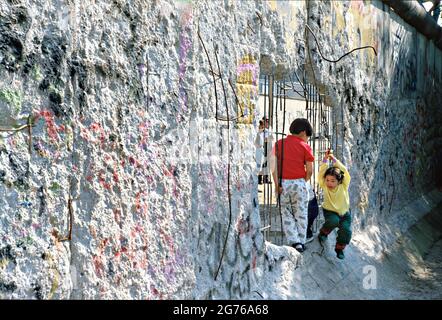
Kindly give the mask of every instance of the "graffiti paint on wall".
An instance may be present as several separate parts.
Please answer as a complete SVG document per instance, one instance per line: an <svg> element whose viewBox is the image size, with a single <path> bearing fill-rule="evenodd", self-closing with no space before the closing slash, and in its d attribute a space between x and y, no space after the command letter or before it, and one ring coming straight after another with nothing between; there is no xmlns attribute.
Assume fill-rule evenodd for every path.
<svg viewBox="0 0 442 320"><path fill-rule="evenodd" d="M339 43L348 43L348 48L352 49L357 47L369 45L375 47L378 52L379 50L380 41L378 40L380 37L379 27L380 23L378 23L379 13L370 3L366 3L361 0L356 1L350 1L347 15L345 3L338 1L332 1L332 24L333 28L331 28L333 39L338 40ZM365 67L374 66L377 62L377 58L373 51L374 50L362 50L357 53L359 57L359 62Z"/></svg>
<svg viewBox="0 0 442 320"><path fill-rule="evenodd" d="M304 1L268 1L267 3L272 11L277 11L282 20L284 25L286 26L285 31L285 44L286 48L290 51L294 49L297 39L293 40L293 32L296 31L302 32L303 29L302 20L298 19L304 15L306 10Z"/></svg>
<svg viewBox="0 0 442 320"><path fill-rule="evenodd" d="M237 66L237 82L236 86L239 103L237 114L239 118L238 122L244 124L253 124L254 113L258 96L258 88L259 66L256 60L252 55L248 54L239 60Z"/></svg>

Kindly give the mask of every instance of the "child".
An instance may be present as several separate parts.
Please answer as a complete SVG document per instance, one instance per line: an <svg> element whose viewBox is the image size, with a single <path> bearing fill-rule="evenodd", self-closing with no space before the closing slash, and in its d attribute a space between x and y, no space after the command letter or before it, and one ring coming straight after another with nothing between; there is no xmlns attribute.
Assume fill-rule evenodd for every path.
<svg viewBox="0 0 442 320"><path fill-rule="evenodd" d="M349 207L349 196L348 189L351 178L346 168L340 161L336 159L330 151L327 151L318 173L319 179L319 185L323 190L324 195L323 210L325 221L322 227L318 238L321 243L325 241L330 232L337 227L339 228L336 242L335 251L339 259L344 259L344 248L350 243L351 235L351 215ZM333 161L333 167L328 167L328 160Z"/></svg>
<svg viewBox="0 0 442 320"><path fill-rule="evenodd" d="M288 245L292 246L299 252L303 252L305 249L307 225L307 215L308 197L307 182L310 178L312 174L314 157L311 149L307 142L308 139L312 134L313 129L308 120L303 118L298 118L291 123L289 131L292 133L285 138L278 141L273 149L271 161L271 165L273 177L277 194L280 194L280 201L284 232Z"/></svg>

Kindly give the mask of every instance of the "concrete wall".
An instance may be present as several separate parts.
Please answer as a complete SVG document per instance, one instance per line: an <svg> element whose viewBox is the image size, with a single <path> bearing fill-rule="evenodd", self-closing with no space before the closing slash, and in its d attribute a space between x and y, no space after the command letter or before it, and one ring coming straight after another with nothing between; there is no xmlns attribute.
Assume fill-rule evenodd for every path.
<svg viewBox="0 0 442 320"><path fill-rule="evenodd" d="M265 57L264 67L281 72L293 64L294 50L279 44L290 40L289 26L284 26L279 16L260 1L69 1L2 1L0 3L1 15L0 95L1 129L12 129L30 121L32 125L31 140L27 128L17 132L2 132L0 146L0 240L0 298L158 299L179 298L239 298L248 293L256 277L256 266L262 263L264 243L259 227L253 138L255 134L257 90L261 57ZM293 14L292 21L302 23L306 4L302 2L285 14ZM203 47L203 41L218 79L216 96L208 59ZM216 104L219 117L227 117L226 104L231 118L243 115L237 122L216 121Z"/></svg>
<svg viewBox="0 0 442 320"><path fill-rule="evenodd" d="M366 51L350 56L343 64L327 65L312 51L317 80L325 90L332 90L339 99L330 103L338 108L343 104L346 128L344 158L353 176L352 201L358 226L366 225L431 187L431 143L437 143L441 133L429 129L441 120L430 116L440 104L440 97L434 89L441 83L441 53L393 15L375 5L280 1L135 1L129 2L0 0L0 128L5 129L19 128L29 122L33 128L0 133L0 298L113 299L239 298L247 296L260 280L265 260L257 203L254 139L258 119L262 116L256 109L259 72L282 77L308 58L302 41L306 22L322 31L316 33L326 55L338 55L364 41L377 41L378 57ZM363 20L365 10L378 17L369 32L357 32L357 17ZM226 105L230 117L243 116L237 121L215 121L216 106L220 117L227 117ZM216 94L207 56L201 42L205 44L215 74ZM310 38L308 45L315 50Z"/></svg>
<svg viewBox="0 0 442 320"><path fill-rule="evenodd" d="M355 217L355 226L362 229L373 224L381 224L392 212L405 206L421 195L435 187L436 151L440 147L441 137L440 131L442 94L439 89L442 79L442 53L430 42L380 2L347 1L323 2L313 1L309 4L309 24L317 36L323 55L330 59L336 59L356 47L370 45L376 48L377 56L371 48L357 51L336 63L327 62L321 59L311 32L308 39L316 80L326 93L330 104L336 108L335 120L343 120L343 148L337 152L349 167L352 178L351 204Z"/></svg>

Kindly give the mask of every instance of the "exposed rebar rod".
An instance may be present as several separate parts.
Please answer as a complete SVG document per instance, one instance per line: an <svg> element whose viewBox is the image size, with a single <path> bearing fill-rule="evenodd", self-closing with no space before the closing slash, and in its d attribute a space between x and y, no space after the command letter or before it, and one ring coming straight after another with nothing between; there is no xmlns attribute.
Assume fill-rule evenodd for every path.
<svg viewBox="0 0 442 320"><path fill-rule="evenodd" d="M30 156L32 156L32 119L31 115L29 115L27 120L28 134L28 151Z"/></svg>
<svg viewBox="0 0 442 320"><path fill-rule="evenodd" d="M280 185L279 183L280 187L282 184L283 168L284 152L284 137L282 137L281 148L281 172L279 181ZM283 119L282 132L285 133L285 128L286 108L286 98L284 94L284 98L283 102L284 106L283 115ZM281 242L283 243L284 238L283 235L283 229L282 224L283 226L282 218L282 214L280 209L280 213L281 233ZM285 94L285 89L284 92Z"/></svg>
<svg viewBox="0 0 442 320"><path fill-rule="evenodd" d="M58 241L62 242L67 241L71 241L72 239L73 219L74 213L73 206L72 204L74 200L71 195L72 189L72 180L70 180L69 183L69 191L67 204L68 210L69 224L68 235L62 238L59 238Z"/></svg>
<svg viewBox="0 0 442 320"><path fill-rule="evenodd" d="M230 121L227 121L227 151L228 149L227 156L228 163L227 168L227 187L228 199L229 215L229 219L226 236L222 252L220 259L218 268L214 279L216 280L220 270L225 252L230 231L232 219L232 209L230 179L230 140ZM228 120L229 118L229 110L228 106L227 97L224 86L223 81L222 82L222 87L224 95L225 100L226 114ZM219 66L219 62L216 50L215 55L218 70L221 70Z"/></svg>
<svg viewBox="0 0 442 320"><path fill-rule="evenodd" d="M355 51L365 49L369 49L369 48L373 49L374 52L377 57L377 52L375 48L374 47L369 45L355 48L348 52L343 55L337 59L335 60L329 59L325 57L324 56L321 51L320 46L316 37L316 36L309 26L306 24L307 29L310 31L313 36L317 46L319 54L320 54L323 60L333 63L336 63L346 56L350 54Z"/></svg>
<svg viewBox="0 0 442 320"><path fill-rule="evenodd" d="M203 40L198 29L197 33L207 57L209 65L210 70L213 78L214 87L215 97L215 115L217 122L218 120L218 97L217 93L216 80L210 57L207 50Z"/></svg>
<svg viewBox="0 0 442 320"><path fill-rule="evenodd" d="M32 125L33 125L32 121L32 117L30 114L27 119L27 123L24 125L19 126L21 127L15 128L0 128L0 132L12 132L11 134L6 137L8 138L20 131L25 130L23 129L28 129L28 151L31 157L32 153Z"/></svg>
<svg viewBox="0 0 442 320"><path fill-rule="evenodd" d="M0 128L0 132L17 132L22 130L28 127L28 124L24 124L26 125L23 125L17 128Z"/></svg>
<svg viewBox="0 0 442 320"><path fill-rule="evenodd" d="M223 118L219 116L218 115L217 120L224 121L235 121L244 117L244 110L240 107L239 107L241 110L241 115L237 117L233 118ZM231 89L232 89L233 93L235 96L236 105L238 106L240 105L239 102L238 96L237 96L234 88L230 79L228 79L229 84ZM219 81L220 79L222 84L223 83L222 79L220 76ZM224 98L226 99L225 91L224 94ZM224 89L222 90L224 91ZM224 88L224 85L223 86Z"/></svg>
<svg viewBox="0 0 442 320"><path fill-rule="evenodd" d="M298 81L302 87L304 92L304 97L306 96L306 92L307 92L306 88L305 83L302 82L296 71L294 71L294 73L296 77L298 80ZM299 66L298 64L298 68L299 70Z"/></svg>
<svg viewBox="0 0 442 320"><path fill-rule="evenodd" d="M306 94L304 88L305 87L303 87L303 91L302 93L298 91L294 88L294 82L291 76L289 78L292 85L291 88L292 90L301 96L305 98ZM301 84L302 87L304 85ZM299 79L298 80L299 82Z"/></svg>

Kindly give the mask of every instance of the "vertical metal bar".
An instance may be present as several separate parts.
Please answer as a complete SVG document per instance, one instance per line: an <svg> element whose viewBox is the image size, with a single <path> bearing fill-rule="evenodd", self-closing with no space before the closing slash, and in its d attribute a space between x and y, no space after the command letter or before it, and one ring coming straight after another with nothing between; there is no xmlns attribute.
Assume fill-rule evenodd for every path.
<svg viewBox="0 0 442 320"><path fill-rule="evenodd" d="M275 80L274 85L274 86L276 90L276 99L274 106L275 106L274 109L275 131L275 137L276 143L279 139L279 128L278 124L279 120L278 115L278 110L279 94L279 86L277 82ZM279 203L277 203L278 208L279 207ZM271 215L271 212L268 213ZM277 162L277 157L276 160ZM278 174L279 176L279 171ZM278 197L279 199L279 196Z"/></svg>
<svg viewBox="0 0 442 320"><path fill-rule="evenodd" d="M317 118L318 114L317 110L318 106L317 101L317 89L313 84L313 92L314 108L313 115L314 127L313 146L314 153L316 156L317 152L317 143L316 139L318 130L318 123ZM313 183L315 183L315 175L313 175Z"/></svg>
<svg viewBox="0 0 442 320"><path fill-rule="evenodd" d="M264 201L262 208L263 208L262 212L263 214L264 226L266 226L270 224L270 220L268 223L267 221L266 208L267 197L266 199L266 189L264 184L263 197L263 203ZM264 112L263 117L267 116L266 115L267 107L267 101L268 81L268 76L264 76ZM264 236L267 241L269 241L269 235L270 233L268 228L264 232ZM263 163L265 159L264 156L264 152L265 145L263 140L262 152L263 154L262 162L260 163ZM262 181L264 176L262 174L264 172L261 172L261 181ZM262 171L262 167L261 166L260 171ZM265 127L265 121L264 123L264 129Z"/></svg>
<svg viewBox="0 0 442 320"><path fill-rule="evenodd" d="M269 120L269 124L270 124L274 121L273 120L271 117L272 113L273 115L273 110L274 86L274 76L269 76L269 89L268 94L269 92L268 99L268 115L266 115Z"/></svg>
<svg viewBox="0 0 442 320"><path fill-rule="evenodd" d="M344 109L342 103L341 106L341 128L342 134L341 141L342 139L341 150L341 157L339 158L342 162L343 158L344 140L345 131L344 128Z"/></svg>
<svg viewBox="0 0 442 320"><path fill-rule="evenodd" d="M267 87L267 76L264 76L264 110L263 115L265 118L266 112L266 99L267 101L266 96L267 98L266 93L268 88Z"/></svg>

